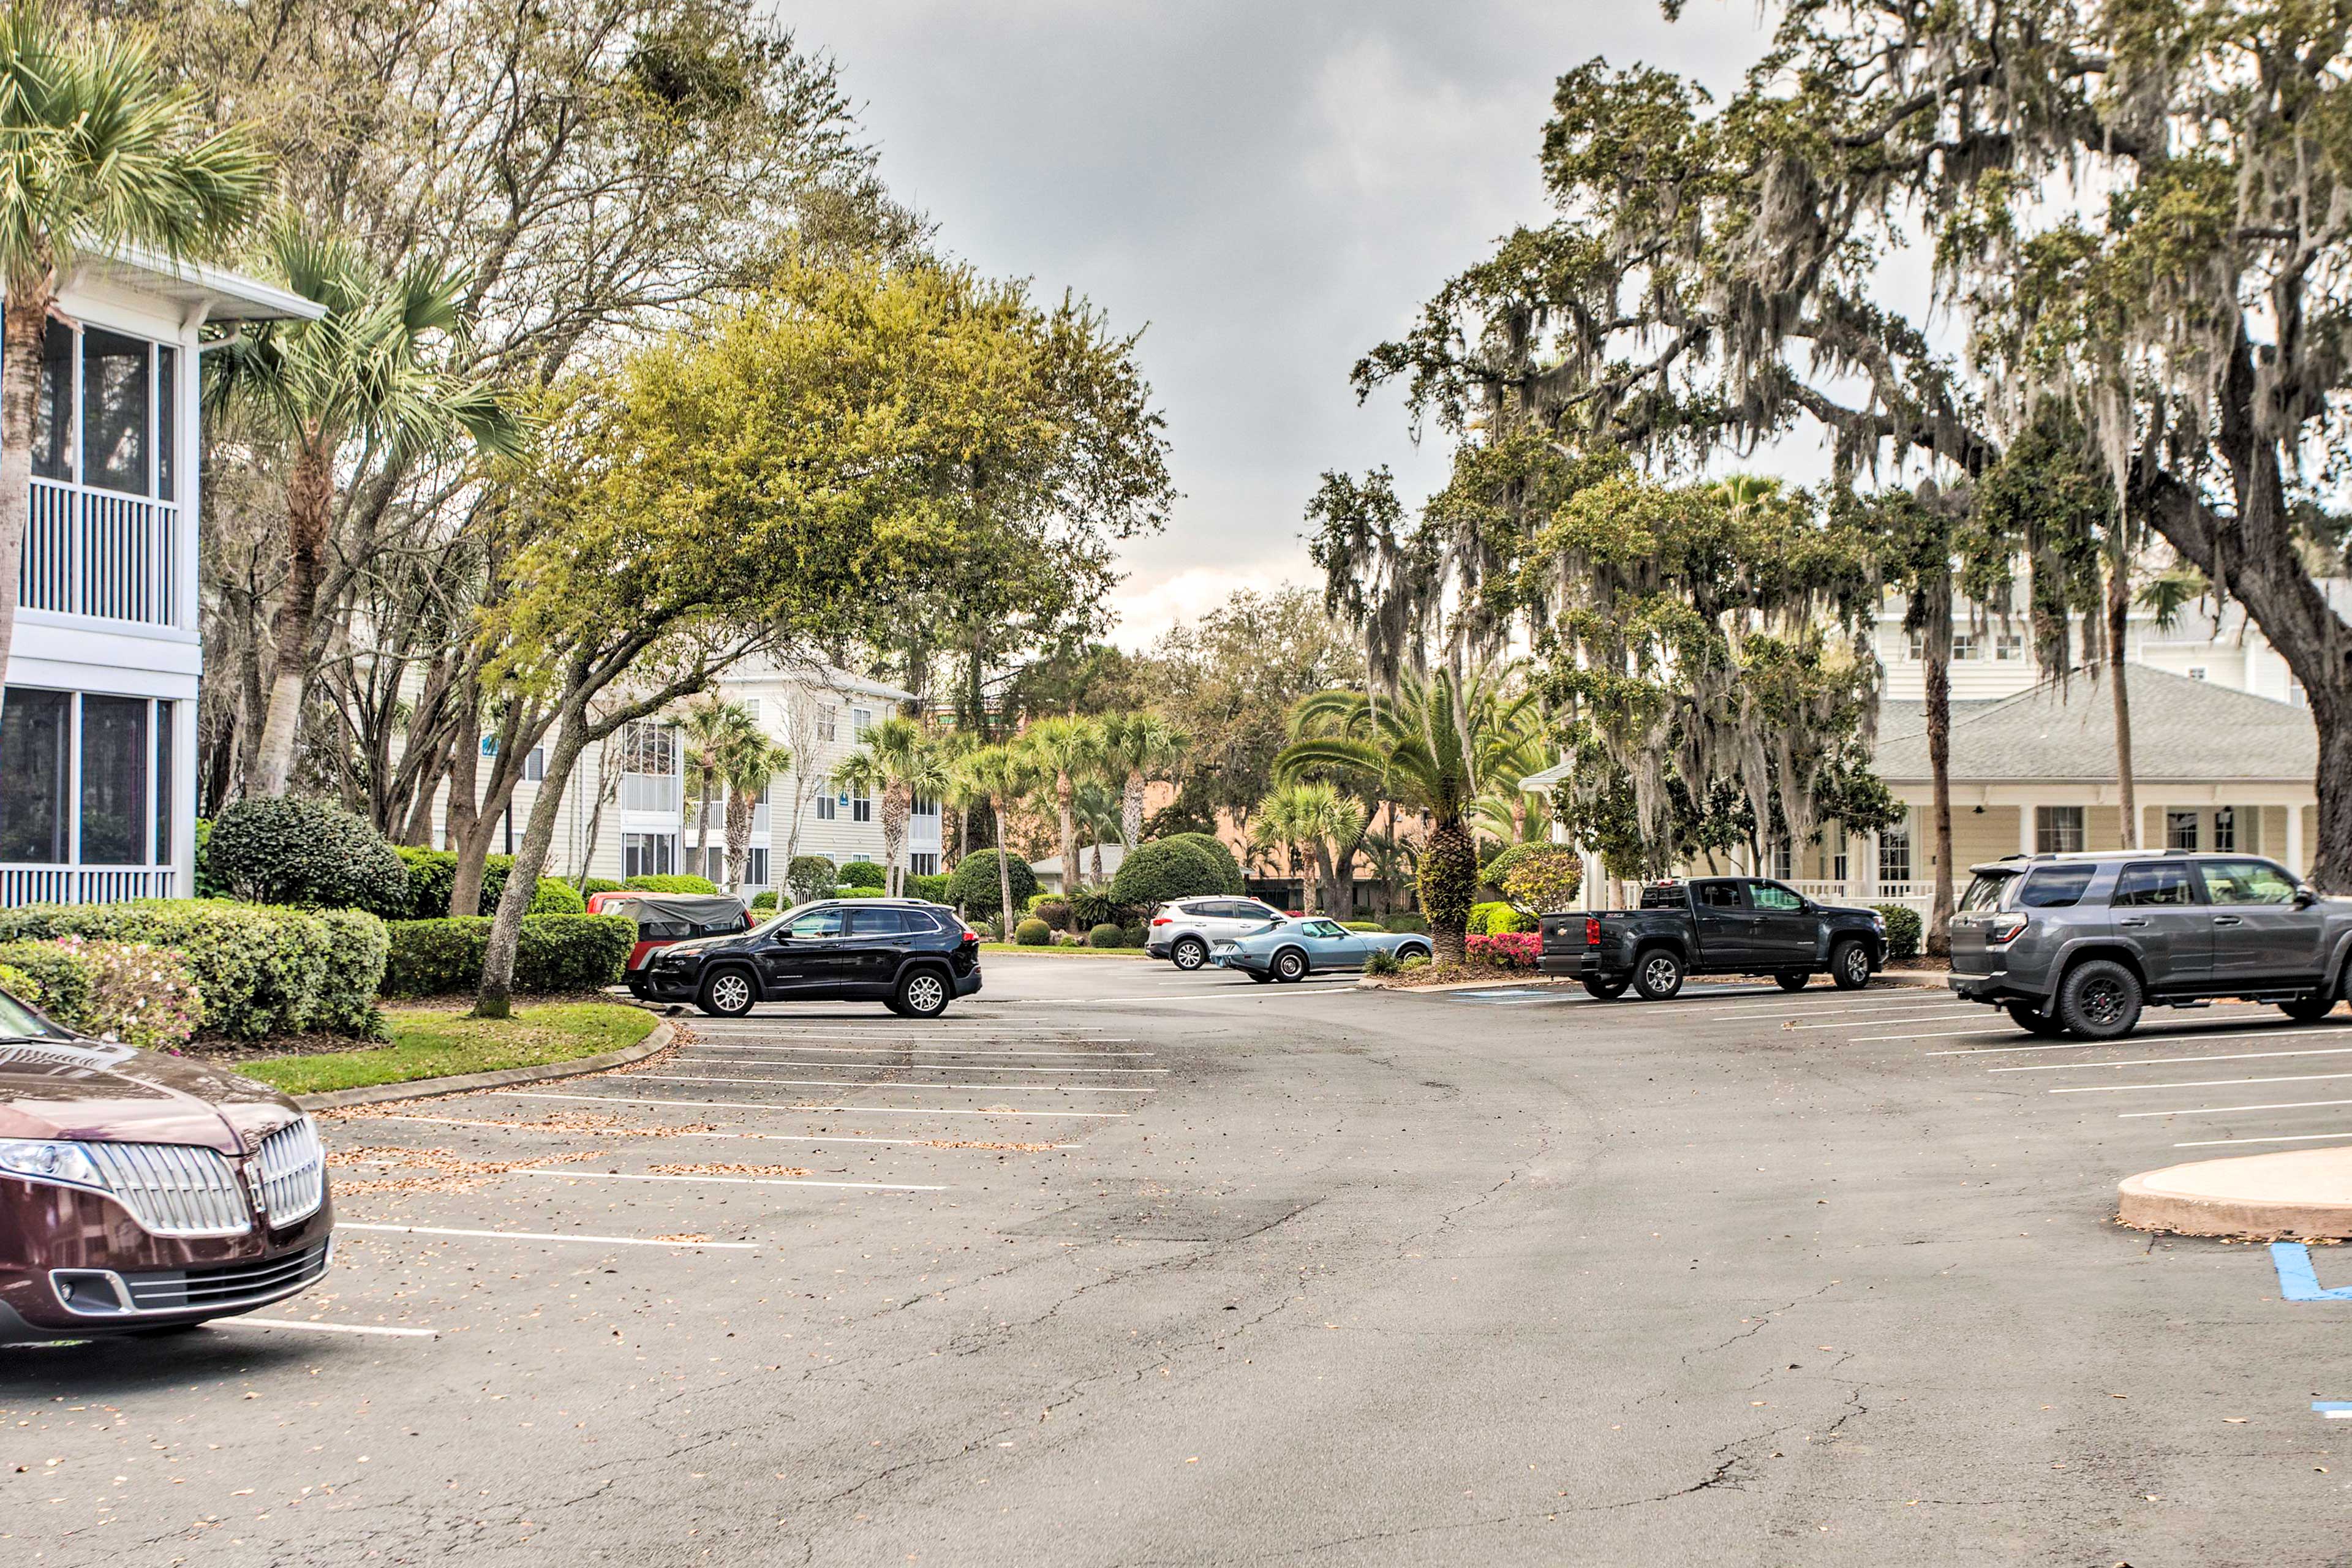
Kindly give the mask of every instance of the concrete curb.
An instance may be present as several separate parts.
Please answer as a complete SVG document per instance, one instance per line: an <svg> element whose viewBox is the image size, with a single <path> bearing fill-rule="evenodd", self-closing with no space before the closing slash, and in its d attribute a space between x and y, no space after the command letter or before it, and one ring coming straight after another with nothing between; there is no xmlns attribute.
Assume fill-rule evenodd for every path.
<svg viewBox="0 0 2352 1568"><path fill-rule="evenodd" d="M670 1021L662 1018L645 1039L633 1047L595 1056L535 1066L371 1086L294 1097L297 1104L306 1110L320 1110L432 1097L471 1090L534 1083L596 1073L645 1060L670 1046L676 1032Z"/></svg>
<svg viewBox="0 0 2352 1568"><path fill-rule="evenodd" d="M2295 1239L2352 1238L2352 1146L2286 1152L2189 1163L2135 1175L2119 1184L2119 1222L2134 1228L2193 1236Z"/></svg>

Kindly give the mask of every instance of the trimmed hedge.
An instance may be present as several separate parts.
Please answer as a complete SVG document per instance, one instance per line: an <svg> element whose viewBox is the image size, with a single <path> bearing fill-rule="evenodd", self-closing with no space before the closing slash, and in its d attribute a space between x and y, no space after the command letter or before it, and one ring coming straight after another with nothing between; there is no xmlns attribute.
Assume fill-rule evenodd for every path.
<svg viewBox="0 0 2352 1568"><path fill-rule="evenodd" d="M834 862L824 856L803 855L792 858L787 868L786 885L792 892L795 903L812 901L830 895L839 882L839 873Z"/></svg>
<svg viewBox="0 0 2352 1568"><path fill-rule="evenodd" d="M1417 913L1400 913L1388 916L1381 922L1381 927L1391 933L1410 933L1429 934L1429 926L1426 918Z"/></svg>
<svg viewBox="0 0 2352 1568"><path fill-rule="evenodd" d="M838 872L839 881L843 886L883 889L887 888L887 876L883 867L871 861L860 859L846 862L841 865Z"/></svg>
<svg viewBox="0 0 2352 1568"><path fill-rule="evenodd" d="M1472 907L1465 928L1466 933L1497 935L1540 931L1540 921L1538 917L1525 913L1507 902L1496 900L1478 903Z"/></svg>
<svg viewBox="0 0 2352 1568"><path fill-rule="evenodd" d="M585 899L569 882L542 877L538 882L532 900L527 910L528 915L562 914L585 914L586 909Z"/></svg>
<svg viewBox="0 0 2352 1568"><path fill-rule="evenodd" d="M628 889L682 894L716 895L719 890L710 879L698 875L677 875L664 874L635 876L625 879L625 888Z"/></svg>
<svg viewBox="0 0 2352 1568"><path fill-rule="evenodd" d="M214 900L145 900L105 905L35 905L0 911L0 942L79 935L102 941L144 942L175 951L185 962L202 997L202 1025L210 1031L238 1039L317 1029L381 1038L381 1020L373 1005L385 970L384 922L361 910L321 911Z"/></svg>
<svg viewBox="0 0 2352 1568"><path fill-rule="evenodd" d="M999 858L1003 852L994 848L983 848L966 855L958 864L950 878L946 900L974 918L992 918L1000 913ZM1036 877L1025 860L1016 857L1005 857L1005 868L1015 909L1025 909L1037 891Z"/></svg>
<svg viewBox="0 0 2352 1568"><path fill-rule="evenodd" d="M410 908L409 875L399 854L365 820L339 807L300 798L263 796L242 799L213 821L204 849L207 874L247 901L312 908L360 908L384 918L397 918Z"/></svg>
<svg viewBox="0 0 2352 1568"><path fill-rule="evenodd" d="M1924 933L1924 923L1918 912L1905 905L1886 904L1873 907L1885 919L1886 930L1886 957L1891 960L1906 960L1916 958L1920 953Z"/></svg>
<svg viewBox="0 0 2352 1568"><path fill-rule="evenodd" d="M1381 933L1387 929L1380 923L1373 921L1342 921L1343 928L1351 931L1369 933Z"/></svg>
<svg viewBox="0 0 2352 1568"><path fill-rule="evenodd" d="M88 1013L93 977L88 961L50 941L22 941L0 943L0 968L14 973L0 981L0 987L70 1027L80 1028Z"/></svg>
<svg viewBox="0 0 2352 1568"><path fill-rule="evenodd" d="M950 877L945 873L909 876L907 879L908 896L936 903L946 903Z"/></svg>
<svg viewBox="0 0 2352 1568"><path fill-rule="evenodd" d="M1245 892L1244 873L1239 862L1228 846L1212 833L1184 832L1167 836L1160 841L1189 844L1202 850L1220 868L1225 885L1216 890L1237 896Z"/></svg>
<svg viewBox="0 0 2352 1568"><path fill-rule="evenodd" d="M636 940L636 924L626 917L576 915L526 916L520 933L515 963L515 987L519 992L541 994L593 991L618 981ZM389 928L390 960L384 971L383 995L432 996L470 992L478 986L493 920L489 916L395 922Z"/></svg>
<svg viewBox="0 0 2352 1568"><path fill-rule="evenodd" d="M1087 933L1087 945L1097 949L1110 949L1129 945L1124 930L1116 924L1106 922L1094 925Z"/></svg>
<svg viewBox="0 0 2352 1568"><path fill-rule="evenodd" d="M753 910L772 910L777 908L779 903L777 892L772 889L759 892L752 900L750 907Z"/></svg>
<svg viewBox="0 0 2352 1568"><path fill-rule="evenodd" d="M1014 940L1017 944L1024 946L1047 946L1052 939L1052 929L1043 921L1033 917L1020 921L1014 929Z"/></svg>
<svg viewBox="0 0 2352 1568"><path fill-rule="evenodd" d="M597 893L625 890L621 882L614 879L591 876L581 880L576 889L584 898Z"/></svg>
<svg viewBox="0 0 2352 1568"><path fill-rule="evenodd" d="M1224 863L1199 844L1177 837L1149 841L1125 858L1110 884L1109 894L1118 903L1148 911L1167 901L1197 895L1238 893L1237 878L1228 876Z"/></svg>
<svg viewBox="0 0 2352 1568"><path fill-rule="evenodd" d="M844 886L835 892L835 896L843 899L881 898L887 896L883 889L877 887L856 886Z"/></svg>

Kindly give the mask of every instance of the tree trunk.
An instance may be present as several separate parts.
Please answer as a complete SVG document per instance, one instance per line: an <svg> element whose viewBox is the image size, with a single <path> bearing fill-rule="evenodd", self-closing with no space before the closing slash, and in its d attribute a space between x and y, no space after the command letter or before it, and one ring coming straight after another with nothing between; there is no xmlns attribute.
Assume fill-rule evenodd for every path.
<svg viewBox="0 0 2352 1568"><path fill-rule="evenodd" d="M289 571L271 627L275 656L265 723L247 781L249 795L283 795L289 787L309 669L309 647L324 568L324 552L334 498L331 454L306 445L297 455L286 484Z"/></svg>
<svg viewBox="0 0 2352 1568"><path fill-rule="evenodd" d="M1069 773L1063 772L1056 774L1056 794L1059 821L1059 842L1064 894L1073 891L1076 882L1077 866L1074 823L1074 781Z"/></svg>
<svg viewBox="0 0 2352 1568"><path fill-rule="evenodd" d="M2113 560L2108 564L2105 587L2106 637L2106 663L2111 687L2121 822L2120 847L2128 850L2138 849L2141 825L2136 795L2131 712L2126 680L2126 648L2129 599L2129 563Z"/></svg>
<svg viewBox="0 0 2352 1568"><path fill-rule="evenodd" d="M1434 825L1424 840L1417 878L1422 911L1430 923L1433 957L1439 964L1460 963L1466 954L1466 919L1475 889L1477 860L1475 840L1457 822Z"/></svg>
<svg viewBox="0 0 2352 1568"><path fill-rule="evenodd" d="M1094 884L1099 886L1104 883L1105 879L1102 858L1102 847L1098 841L1090 847L1090 877Z"/></svg>
<svg viewBox="0 0 2352 1568"><path fill-rule="evenodd" d="M0 678L5 677L18 605L18 582L31 505L32 449L40 374L52 288L46 285L9 295L0 322Z"/></svg>
<svg viewBox="0 0 2352 1568"><path fill-rule="evenodd" d="M1000 886L1000 939L1008 943L1013 940L1013 915L1011 898L1008 853L1004 847L1003 811L1003 798L992 796L992 809L995 824Z"/></svg>
<svg viewBox="0 0 2352 1568"><path fill-rule="evenodd" d="M910 805L905 786L897 781L885 786L882 804L882 826L885 850L886 892L892 897L902 896L903 881L901 869Z"/></svg>
<svg viewBox="0 0 2352 1568"><path fill-rule="evenodd" d="M1339 918L1339 911L1335 909L1336 876L1332 851L1328 841L1318 837L1310 843L1317 885L1317 911L1329 918Z"/></svg>
<svg viewBox="0 0 2352 1568"><path fill-rule="evenodd" d="M698 808L698 841L696 854L699 875L709 877L709 855L711 821L710 798L715 781L715 770L706 764L699 768Z"/></svg>
<svg viewBox="0 0 2352 1568"><path fill-rule="evenodd" d="M1924 710L1931 773L1934 874L1931 913L1926 935L1925 952L1934 957L1949 957L1949 921L1953 910L1952 825L1950 790L1950 661L1952 622L1950 581L1948 576L1929 591L1930 609L1925 635Z"/></svg>
<svg viewBox="0 0 2352 1568"><path fill-rule="evenodd" d="M726 810L726 835L727 891L740 894L755 817L756 797L730 787Z"/></svg>
<svg viewBox="0 0 2352 1568"><path fill-rule="evenodd" d="M1140 839L1144 810L1146 779L1141 770L1130 770L1125 782L1122 803L1121 826L1124 851L1129 855L1133 854Z"/></svg>
<svg viewBox="0 0 2352 1568"><path fill-rule="evenodd" d="M548 760L544 776L494 920L487 946L473 1016L487 1018L505 1018L510 1016L515 957L520 931L562 813L569 777L583 747L584 713L566 712L562 729Z"/></svg>

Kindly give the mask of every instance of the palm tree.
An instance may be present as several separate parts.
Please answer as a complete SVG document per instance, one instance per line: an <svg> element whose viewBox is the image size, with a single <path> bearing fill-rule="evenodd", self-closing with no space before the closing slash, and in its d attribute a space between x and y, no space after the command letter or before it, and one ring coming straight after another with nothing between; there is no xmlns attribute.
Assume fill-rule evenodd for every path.
<svg viewBox="0 0 2352 1568"><path fill-rule="evenodd" d="M936 797L943 794L950 781L945 755L931 735L915 720L894 716L871 725L862 745L835 767L835 781L845 787L864 788L880 796L887 890L893 897L901 892L903 852L913 801L917 796Z"/></svg>
<svg viewBox="0 0 2352 1568"><path fill-rule="evenodd" d="M1151 778L1165 778L1181 758L1190 739L1157 713L1142 710L1106 717L1103 722L1107 766L1113 779L1124 784L1119 832L1124 849L1132 854L1141 837L1146 785Z"/></svg>
<svg viewBox="0 0 2352 1568"><path fill-rule="evenodd" d="M1276 758L1276 778L1286 783L1318 775L1336 777L1365 795L1381 795L1424 816L1429 824L1418 858L1418 892L1439 962L1458 962L1464 957L1466 919L1477 876L1476 844L1465 823L1486 786L1496 745L1514 733L1535 700L1531 694L1511 689L1509 668L1468 672L1444 667L1424 676L1404 676L1395 694L1375 702L1367 693L1333 689L1304 699L1291 711L1292 743Z"/></svg>
<svg viewBox="0 0 2352 1568"><path fill-rule="evenodd" d="M1090 883L1100 886L1105 879L1102 858L1103 842L1111 837L1124 838L1123 793L1108 780L1097 778L1083 781L1074 793L1073 814L1076 825L1083 833L1091 851ZM1077 885L1075 874L1066 876L1066 887L1074 889Z"/></svg>
<svg viewBox="0 0 2352 1568"><path fill-rule="evenodd" d="M1035 783L1030 756L1018 746L1001 743L982 746L965 752L954 764L950 785L962 800L986 805L992 812L997 846L1002 941L1011 942L1013 918L1004 826L1007 803L1025 797Z"/></svg>
<svg viewBox="0 0 2352 1568"><path fill-rule="evenodd" d="M144 247L175 260L219 245L246 227L268 193L268 166L256 141L241 127L211 132L196 89L168 87L143 39L103 29L85 39L70 37L50 6L22 0L0 16L0 287L5 287L5 316L0 316L0 668L5 668L13 639L23 541L29 515L34 431L49 320L58 289L84 256Z"/></svg>
<svg viewBox="0 0 2352 1568"><path fill-rule="evenodd" d="M1058 816L1061 860L1066 888L1075 882L1076 864L1074 809L1076 786L1080 780L1097 775L1103 764L1105 747L1102 725L1089 718L1055 716L1038 721L1021 735L1018 743L1029 753L1039 774L1052 777Z"/></svg>
<svg viewBox="0 0 2352 1568"><path fill-rule="evenodd" d="M726 823L727 890L740 893L758 805L765 797L774 776L791 768L791 750L770 739L754 723L729 736L722 750L721 768L727 789ZM771 879L775 880L778 870L772 851Z"/></svg>
<svg viewBox="0 0 2352 1568"><path fill-rule="evenodd" d="M1364 830L1365 813L1362 805L1328 782L1303 782L1279 786L1260 801L1252 821L1253 842L1291 849L1307 885L1302 905L1310 912L1335 913L1330 905L1336 885L1335 849L1351 847Z"/></svg>
<svg viewBox="0 0 2352 1568"><path fill-rule="evenodd" d="M273 236L273 255L294 291L327 309L317 321L271 323L217 350L207 400L248 408L291 447L286 483L289 573L270 628L276 649L265 722L246 784L252 794L282 795L288 786L306 681L318 652L310 647L325 584L328 535L336 511L338 461L353 441L394 459L408 454L441 455L468 444L484 454L512 455L523 448L524 427L487 382L454 374L442 368L440 349L462 331L465 279L428 260L413 260L397 277L386 278L346 238L324 236L289 221Z"/></svg>
<svg viewBox="0 0 2352 1568"><path fill-rule="evenodd" d="M677 725L685 750L684 766L696 778L698 832L694 865L699 874L709 877L713 802L718 794L730 751L749 737L759 734L757 722L744 707L712 696L689 705Z"/></svg>

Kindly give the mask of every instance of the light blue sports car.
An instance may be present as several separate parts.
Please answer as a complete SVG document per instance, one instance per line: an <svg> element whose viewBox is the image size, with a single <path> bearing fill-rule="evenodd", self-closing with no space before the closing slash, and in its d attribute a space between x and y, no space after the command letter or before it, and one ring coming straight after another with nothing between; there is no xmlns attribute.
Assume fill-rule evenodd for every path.
<svg viewBox="0 0 2352 1568"><path fill-rule="evenodd" d="M1360 969L1368 956L1376 952L1391 953L1400 959L1432 956L1430 938L1419 932L1354 931L1328 918L1312 916L1277 921L1238 938L1217 942L1211 955L1212 963L1243 972L1258 983L1301 981L1309 972Z"/></svg>

